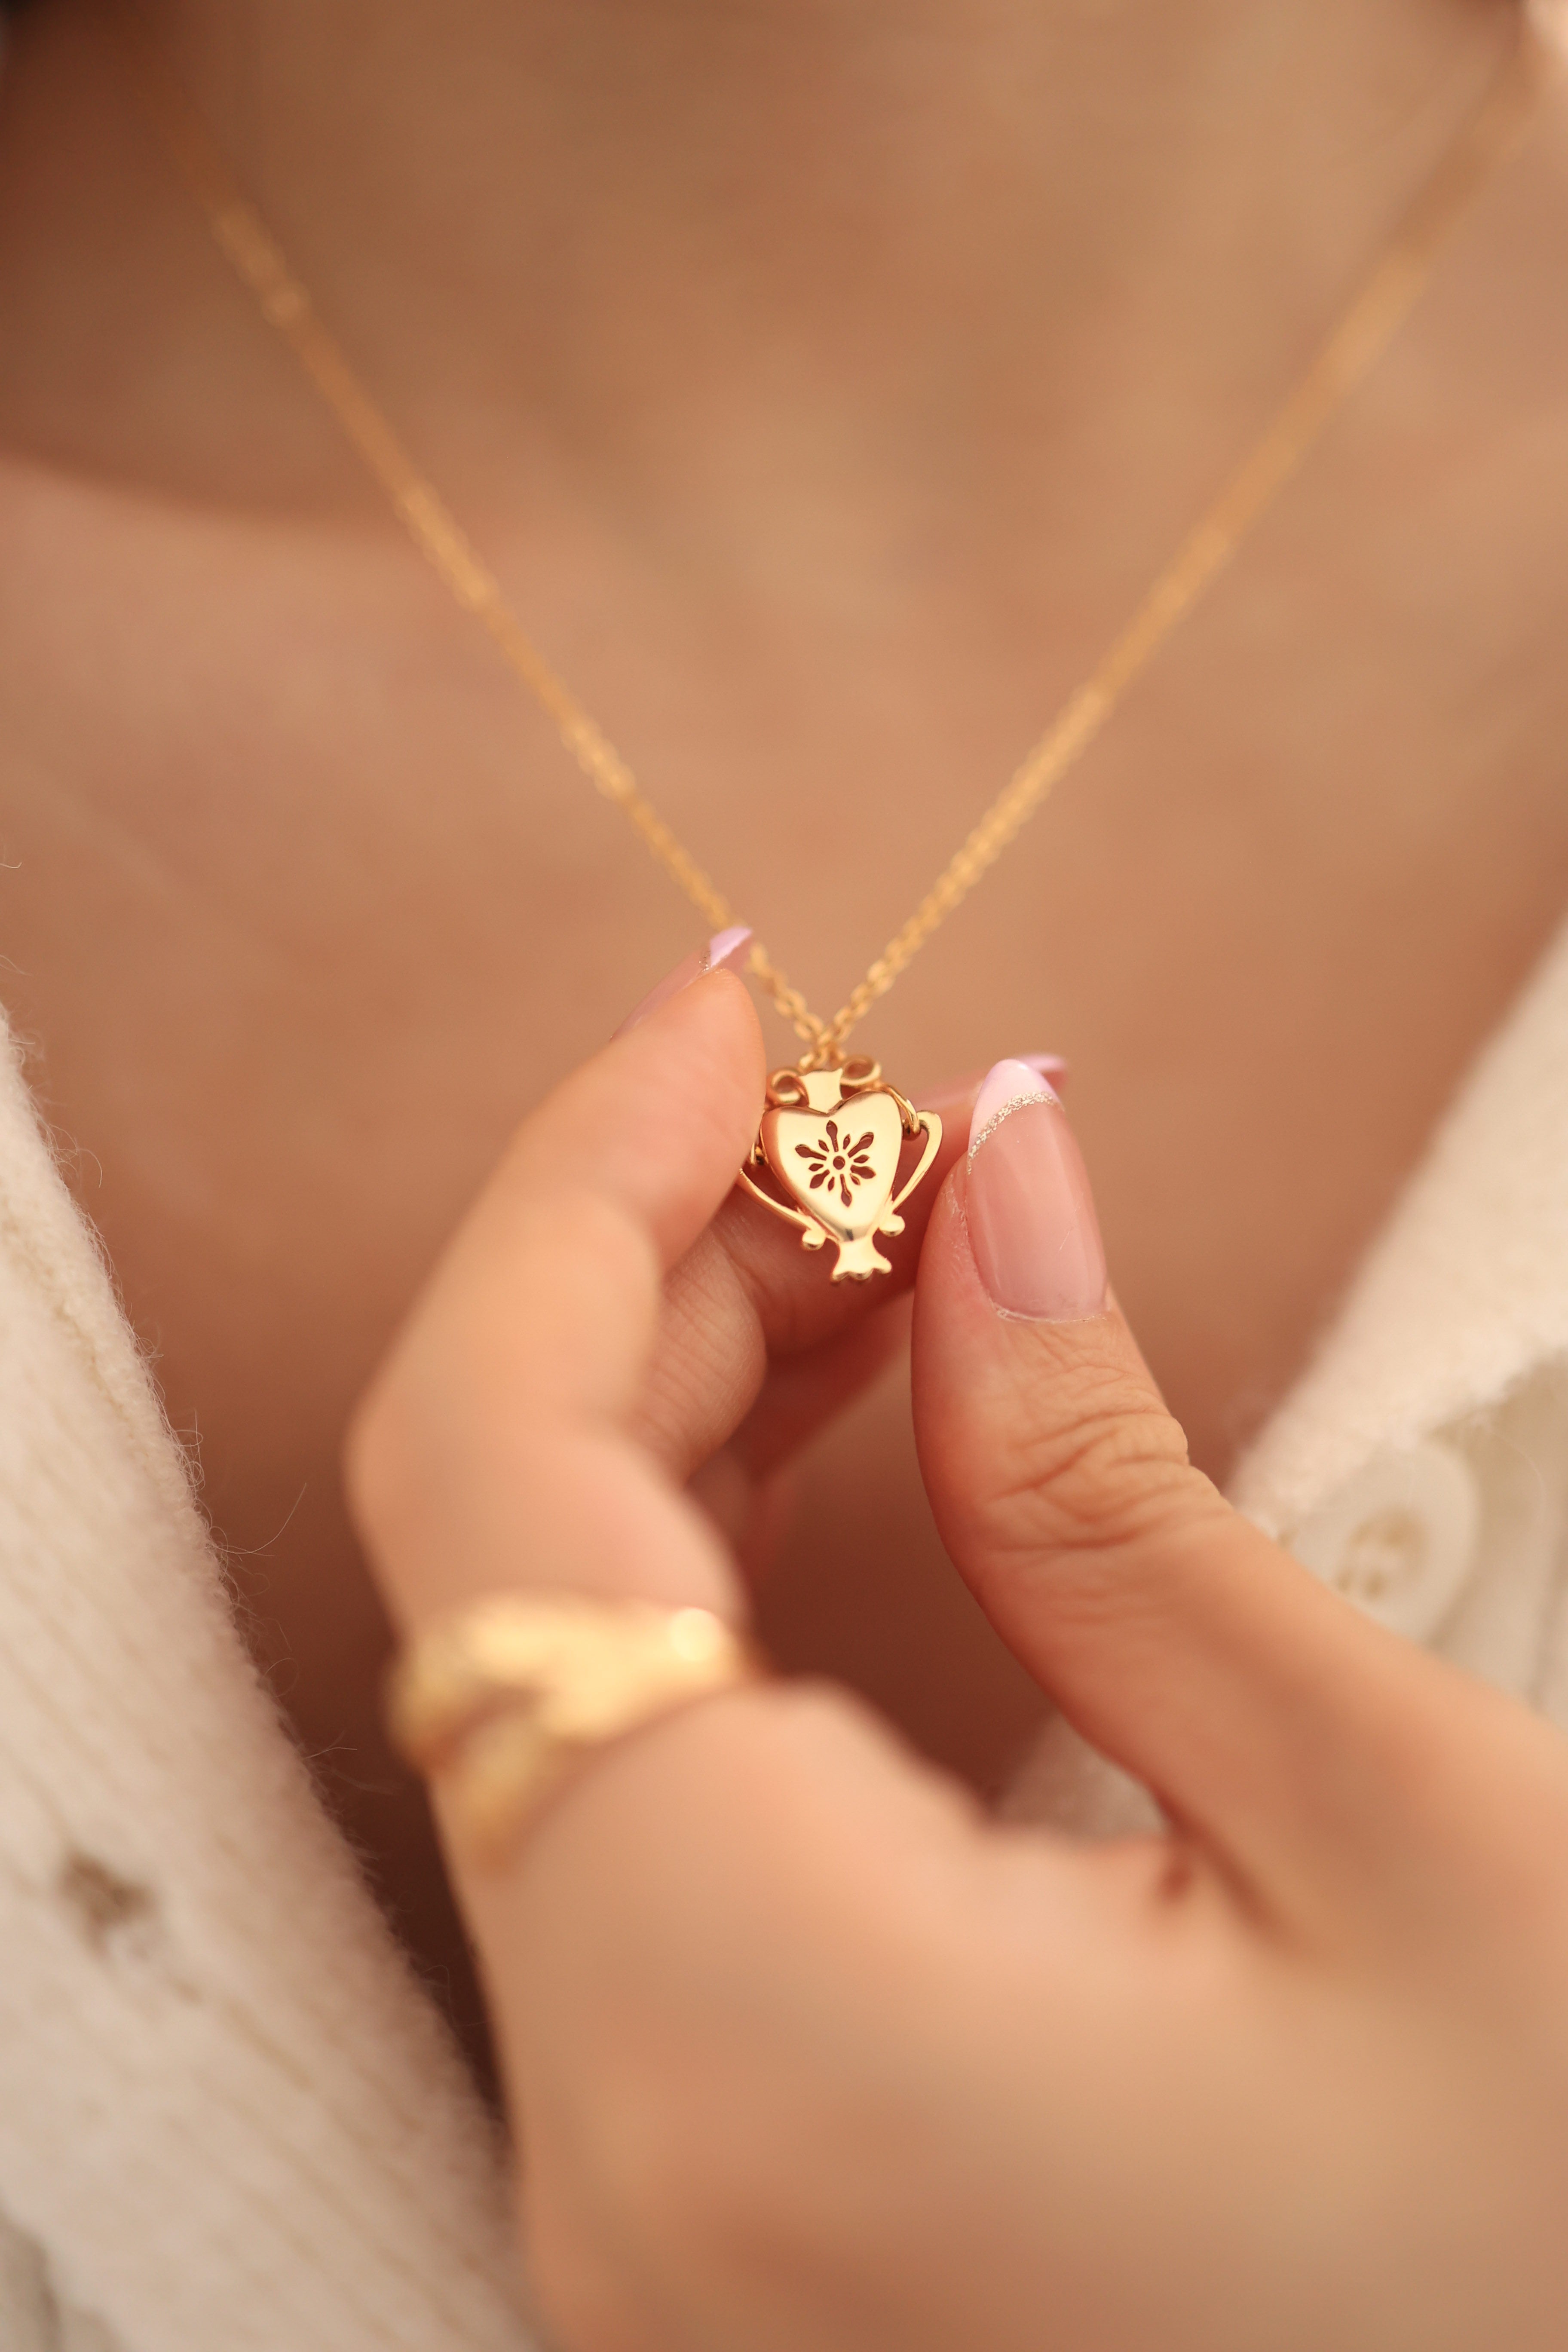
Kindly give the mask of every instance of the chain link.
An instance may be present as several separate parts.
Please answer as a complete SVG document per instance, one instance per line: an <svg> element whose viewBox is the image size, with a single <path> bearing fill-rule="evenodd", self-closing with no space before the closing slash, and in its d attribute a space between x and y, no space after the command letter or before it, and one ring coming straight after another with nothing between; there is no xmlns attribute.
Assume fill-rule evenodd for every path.
<svg viewBox="0 0 1568 2352"><path fill-rule="evenodd" d="M820 1018L758 941L747 968L806 1047L802 1067L840 1062L849 1035L1096 740L1124 694L1293 477L1333 415L1373 367L1416 301L1473 195L1522 135L1546 63L1544 49L1524 23L1481 103L1443 158L1304 377L1150 588L1141 605L831 1020ZM494 577L319 320L310 295L231 173L203 123L127 0L107 0L113 26L127 41L149 109L171 159L207 217L213 236L271 326L283 337L418 549L458 604L486 629L506 664L545 712L581 772L624 814L662 869L717 931L733 920L729 903L642 792L626 762L530 638Z"/></svg>

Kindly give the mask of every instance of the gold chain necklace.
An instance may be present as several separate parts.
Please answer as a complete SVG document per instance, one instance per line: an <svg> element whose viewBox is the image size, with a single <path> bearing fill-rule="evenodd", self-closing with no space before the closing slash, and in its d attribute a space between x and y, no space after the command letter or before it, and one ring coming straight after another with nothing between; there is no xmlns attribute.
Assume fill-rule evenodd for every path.
<svg viewBox="0 0 1568 2352"><path fill-rule="evenodd" d="M1520 30L1478 109L1455 138L1300 382L1153 582L1129 621L1068 699L918 906L830 1020L818 1015L757 941L747 966L806 1047L795 1066L773 1073L752 1164L770 1169L787 1196L782 1202L742 1174L757 1201L800 1229L809 1249L836 1242L835 1280L887 1270L874 1237L902 1229L896 1211L929 1169L941 1139L941 1120L913 1109L867 1057L845 1055L848 1035L1093 743L1133 680L1207 589L1297 471L1330 421L1374 366L1412 309L1474 195L1523 133L1542 74L1545 55L1521 11ZM484 627L514 675L547 713L581 772L624 813L657 860L717 932L733 920L727 901L644 794L626 761L531 641L490 572L319 319L310 299L128 0L105 0L112 30L123 40L168 157L205 213L215 240L324 401L417 548L460 605ZM808 1181L822 1153L846 1161L841 1201L826 1206ZM923 1134L924 1147L913 1173L893 1197L902 1144Z"/></svg>

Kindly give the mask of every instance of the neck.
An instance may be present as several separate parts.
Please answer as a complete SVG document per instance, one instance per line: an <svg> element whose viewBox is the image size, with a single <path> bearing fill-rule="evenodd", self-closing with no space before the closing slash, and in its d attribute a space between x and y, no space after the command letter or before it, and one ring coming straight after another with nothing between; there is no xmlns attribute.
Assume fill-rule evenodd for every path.
<svg viewBox="0 0 1568 2352"><path fill-rule="evenodd" d="M1001 307L1010 337L1045 331L1059 354L1101 326L1107 299L1179 284L1180 300L1221 303L1238 272L1266 297L1270 279L1331 295L1475 97L1516 13L1511 0L149 0L149 14L262 201L306 232L322 268L343 264L465 315L524 314L557 321L556 341L598 337L606 305L657 347L691 334L711 359L830 342L840 375L884 355L901 373L921 343L964 341Z"/></svg>
<svg viewBox="0 0 1568 2352"><path fill-rule="evenodd" d="M624 500L655 482L688 512L704 486L744 530L748 475L794 467L832 506L841 481L944 469L957 505L984 500L986 467L1004 502L1038 487L1066 529L1105 508L1103 470L1177 435L1199 468L1219 462L1299 362L1480 93L1517 21L1517 0L142 0L143 11L231 158L388 405L417 429L437 399L465 404L461 434L429 428L424 443L460 496L551 451Z"/></svg>

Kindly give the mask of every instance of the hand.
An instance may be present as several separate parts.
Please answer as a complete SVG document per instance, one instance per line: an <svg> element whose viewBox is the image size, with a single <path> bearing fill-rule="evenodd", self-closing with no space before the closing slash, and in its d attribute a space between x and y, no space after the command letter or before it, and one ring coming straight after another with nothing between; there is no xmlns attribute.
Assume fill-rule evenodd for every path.
<svg viewBox="0 0 1568 2352"><path fill-rule="evenodd" d="M1527 1712L1367 1624L1239 1519L1194 1472L1115 1311L1099 1311L1074 1153L1055 1109L1022 1108L949 1178L924 1244L915 1331L917 1419L927 1479L952 1554L996 1622L1080 1729L1156 1790L1173 1833L1091 1849L992 1825L840 1695L775 1685L702 1703L598 1754L560 1794L500 1871L453 1862L481 1951L523 2150L524 2218L535 2284L563 2343L581 2352L1439 2352L1559 2344L1568 2272L1559 2221L1568 2184L1568 1750ZM584 1586L741 1609L727 1549L679 1490L683 1474L767 1408L766 1329L834 1342L855 1314L809 1262L763 1255L764 1308L746 1275L745 1209L724 1202L760 1106L761 1055L742 992L720 976L700 982L591 1066L535 1118L437 1276L358 1421L349 1469L360 1521L405 1624L507 1585Z"/></svg>
<svg viewBox="0 0 1568 2352"><path fill-rule="evenodd" d="M453 1244L359 1418L350 1462L376 1458L364 1496L369 1508L386 1499L391 1425L416 1432L419 1456L439 1453L447 1486L428 1502L464 1514L449 1526L398 1525L398 1563L422 1583L390 1595L402 1616L518 1581L516 1492L492 1493L499 1460L522 1445L531 1457L565 1443L563 1523L558 1537L542 1507L558 1482L545 1476L528 1526L536 1562L526 1580L668 1595L639 1547L678 1488L700 1504L749 1570L765 1566L780 1482L803 1444L907 1342L910 1298L925 1222L942 1176L961 1154L973 1087L931 1103L948 1117L935 1171L906 1209L906 1232L884 1244L894 1271L875 1285L831 1284L824 1265L734 1189L734 1173L750 1149L763 1096L763 1041L742 985L716 973L619 1038L531 1117ZM611 1540L590 1561L582 1551L580 1471L634 1490L632 1549L625 1559ZM613 1444L559 1412L577 1370L625 1386ZM701 1598L733 1592L733 1559L707 1544ZM694 1533L690 1513L677 1513L683 1539ZM658 1495L648 1527L634 1515ZM563 1349L558 1382L548 1347Z"/></svg>

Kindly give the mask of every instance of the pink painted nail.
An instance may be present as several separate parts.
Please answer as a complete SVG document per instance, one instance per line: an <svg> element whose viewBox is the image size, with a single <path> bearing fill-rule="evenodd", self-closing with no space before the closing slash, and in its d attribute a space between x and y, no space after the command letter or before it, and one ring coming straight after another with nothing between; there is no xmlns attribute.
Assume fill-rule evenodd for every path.
<svg viewBox="0 0 1568 2352"><path fill-rule="evenodd" d="M1106 1263L1087 1173L1074 1136L1051 1086L1027 1060L1002 1060L989 1072L977 1097L972 1118L967 1173L966 1213L971 1246L982 1282L995 1304L1007 1313L1034 1319L1075 1320L1100 1312L1106 1298Z"/></svg>
<svg viewBox="0 0 1568 2352"><path fill-rule="evenodd" d="M613 1034L618 1038L697 980L710 971L720 970L740 971L744 966L753 934L748 926L731 926L715 934L705 946L689 953L640 1002Z"/></svg>

